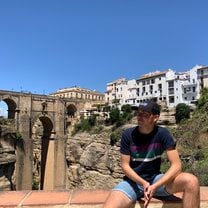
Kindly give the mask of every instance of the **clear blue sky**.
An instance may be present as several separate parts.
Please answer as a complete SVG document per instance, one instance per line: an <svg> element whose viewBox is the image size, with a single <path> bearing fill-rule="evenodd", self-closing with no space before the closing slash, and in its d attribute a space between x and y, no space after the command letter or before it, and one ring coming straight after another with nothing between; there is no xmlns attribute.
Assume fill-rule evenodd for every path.
<svg viewBox="0 0 208 208"><path fill-rule="evenodd" d="M140 77L142 74L158 70L162 71L168 68L178 71L188 70L197 64L202 65L208 65L208 22L207 18L208 0L203 0L0 0L0 89L19 91L29 91L33 93L48 94L54 92L59 89L76 85L105 93L107 83L121 77L132 79Z"/></svg>

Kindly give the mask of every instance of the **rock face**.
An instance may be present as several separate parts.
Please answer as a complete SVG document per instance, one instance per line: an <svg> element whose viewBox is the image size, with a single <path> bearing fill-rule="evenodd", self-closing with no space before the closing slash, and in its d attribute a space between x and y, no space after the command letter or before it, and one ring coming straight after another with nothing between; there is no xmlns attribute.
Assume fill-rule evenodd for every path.
<svg viewBox="0 0 208 208"><path fill-rule="evenodd" d="M7 129L1 128L0 131L0 190L14 190L15 188L15 181L14 172L16 159L15 152L15 148L14 139L12 135Z"/></svg>
<svg viewBox="0 0 208 208"><path fill-rule="evenodd" d="M123 175L120 165L119 142L115 143L113 147L110 143L110 132L101 132L100 134L96 134L80 133L73 136L69 137L67 142L66 157L68 168L67 189L80 188L89 189L100 188L112 188L116 184L122 179Z"/></svg>

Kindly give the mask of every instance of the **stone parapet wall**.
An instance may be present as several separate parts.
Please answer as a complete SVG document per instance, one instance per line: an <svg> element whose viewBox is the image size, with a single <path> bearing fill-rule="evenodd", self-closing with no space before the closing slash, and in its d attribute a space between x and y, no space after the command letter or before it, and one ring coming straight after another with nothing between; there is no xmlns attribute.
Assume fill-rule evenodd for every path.
<svg viewBox="0 0 208 208"><path fill-rule="evenodd" d="M44 208L48 207L61 208L67 207L68 208L102 208L103 204L105 201L109 193L109 190L100 190L97 189L93 190L87 190L65 191L2 191L0 194L0 207L8 207L12 208L17 207L21 208L25 207L29 208L40 207ZM174 200L159 200L152 198L147 208L180 208L182 205L180 199ZM208 187L200 187L201 191L200 202L200 208L208 208ZM144 203L142 199L136 202L134 208L142 208ZM181 198L181 192L175 196Z"/></svg>

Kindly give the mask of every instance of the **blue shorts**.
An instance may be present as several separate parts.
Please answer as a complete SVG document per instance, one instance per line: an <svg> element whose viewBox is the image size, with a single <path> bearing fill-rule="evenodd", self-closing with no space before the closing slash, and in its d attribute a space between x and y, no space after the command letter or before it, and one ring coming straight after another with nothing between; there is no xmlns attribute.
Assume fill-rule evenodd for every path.
<svg viewBox="0 0 208 208"><path fill-rule="evenodd" d="M140 185L130 180L125 180L121 182L116 186L112 189L115 190L120 191L130 198L130 200L135 201L139 198L143 197L144 193L144 191L143 186ZM154 194L155 197L164 197L172 195L170 194L165 190L165 186L162 186L158 188ZM153 180L151 184L153 184L163 176L163 174L158 174Z"/></svg>

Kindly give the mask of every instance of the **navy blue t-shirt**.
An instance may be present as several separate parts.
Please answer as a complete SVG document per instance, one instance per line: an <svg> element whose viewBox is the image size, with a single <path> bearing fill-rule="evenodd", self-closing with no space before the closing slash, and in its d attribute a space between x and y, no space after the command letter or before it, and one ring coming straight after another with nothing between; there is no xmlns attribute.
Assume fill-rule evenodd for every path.
<svg viewBox="0 0 208 208"><path fill-rule="evenodd" d="M130 155L131 159L130 161L130 165L138 175L148 181L149 181L156 175L160 173L161 157L164 151L171 148L175 148L176 143L168 130L164 127L156 126L152 132L148 134L143 134L139 132L138 126L131 128L125 130L122 135L121 142L120 153L126 155Z"/></svg>

